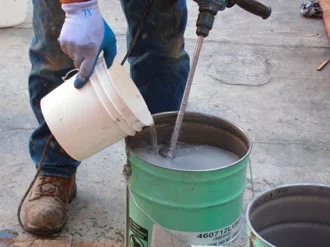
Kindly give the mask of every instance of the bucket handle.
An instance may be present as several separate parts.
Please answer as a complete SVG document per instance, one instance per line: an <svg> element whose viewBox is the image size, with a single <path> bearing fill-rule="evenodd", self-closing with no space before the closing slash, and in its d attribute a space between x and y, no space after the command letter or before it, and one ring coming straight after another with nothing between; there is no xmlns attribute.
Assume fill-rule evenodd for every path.
<svg viewBox="0 0 330 247"><path fill-rule="evenodd" d="M142 209L138 204L132 192L129 181L129 178L131 174L131 170L130 165L126 164L124 167L124 171L123 172L125 179L127 191L126 198L126 247L130 247L128 245L129 226L128 222L129 216L128 217L129 209L129 201L130 197L131 197L136 207L147 217L155 224L163 230L173 237L186 244L187 244L187 247L201 247L201 245L191 245L177 236L172 233L167 229L163 227L155 220ZM235 236L225 245L215 246L216 247L225 247L229 246L232 242L234 242L245 228L245 224L243 224L247 221L243 217L243 221L241 225L241 228ZM250 168L250 170L251 176L252 174L251 164L249 160ZM253 197L254 195L254 188L253 190ZM172 247L177 247L173 245L172 245ZM207 245L202 245L205 246L209 246Z"/></svg>
<svg viewBox="0 0 330 247"><path fill-rule="evenodd" d="M69 76L72 72L79 71L79 69L75 68L73 69L66 73L67 74L63 77L62 78L63 82L65 82L67 80Z"/></svg>
<svg viewBox="0 0 330 247"><path fill-rule="evenodd" d="M63 82L64 82L68 79L69 75L73 72L79 71L79 69L77 68L75 68L67 72L65 76L63 77L62 78ZM98 58L99 60L102 56L103 58L103 51L101 51Z"/></svg>
<svg viewBox="0 0 330 247"><path fill-rule="evenodd" d="M251 159L249 159L249 165L250 177L252 192L252 199L254 199L255 195L254 182L252 168Z"/></svg>

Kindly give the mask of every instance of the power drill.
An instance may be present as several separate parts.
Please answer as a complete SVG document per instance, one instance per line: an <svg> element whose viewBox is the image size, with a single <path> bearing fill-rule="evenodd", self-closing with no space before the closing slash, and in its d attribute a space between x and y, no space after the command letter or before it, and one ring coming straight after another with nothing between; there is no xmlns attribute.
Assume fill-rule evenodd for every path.
<svg viewBox="0 0 330 247"><path fill-rule="evenodd" d="M266 19L270 16L271 12L271 8L264 5L254 0L193 0L198 3L199 7L199 15L196 24L197 28L196 34L199 36L208 37L209 32L212 28L215 17L218 11L222 11L226 8L232 7L236 4L248 11L256 15L260 16L264 19Z"/></svg>

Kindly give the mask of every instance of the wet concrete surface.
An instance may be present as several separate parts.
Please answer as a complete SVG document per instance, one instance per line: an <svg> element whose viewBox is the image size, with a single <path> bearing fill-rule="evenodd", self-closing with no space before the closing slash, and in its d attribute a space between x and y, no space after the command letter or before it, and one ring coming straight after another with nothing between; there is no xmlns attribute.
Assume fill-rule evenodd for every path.
<svg viewBox="0 0 330 247"><path fill-rule="evenodd" d="M272 1L268 0L263 2L273 5L273 16L268 20L264 21L235 7L217 15L215 25L203 47L189 103L189 110L207 113L228 119L247 130L254 143L252 155L253 175L256 194L278 185L303 182L329 184L330 180L330 66L325 67L320 73L315 70L320 64L330 57L330 48L322 19L306 19L299 15L301 1ZM29 13L25 23L17 27L0 30L0 98L2 103L0 107L0 230L9 229L17 233L20 239L34 239L35 237L25 233L20 229L16 217L16 209L18 204L34 175L35 170L28 153L28 138L37 124L29 105L27 85L27 81L30 65L28 58L28 47L33 34L31 27L31 5L29 2ZM125 207L125 183L122 171L126 158L124 151L124 143L120 142L85 161L80 167L77 175L78 185L78 197L71 203L69 221L62 234L70 234L74 240L95 241L124 241ZM124 16L117 1L104 1L100 1L104 16L117 35L118 43L118 59L123 58L126 48L125 37L126 25ZM193 1L187 0L189 7L189 19L186 36L187 50L192 54L196 40L195 31L195 23L197 16L197 6ZM244 203L246 207L252 196L251 185L248 185ZM244 232L234 246L244 247L246 240Z"/></svg>

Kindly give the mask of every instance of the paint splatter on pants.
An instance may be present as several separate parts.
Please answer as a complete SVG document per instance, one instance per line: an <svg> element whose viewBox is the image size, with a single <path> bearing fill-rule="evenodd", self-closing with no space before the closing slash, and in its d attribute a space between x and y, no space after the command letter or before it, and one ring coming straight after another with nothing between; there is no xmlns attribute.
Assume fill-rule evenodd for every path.
<svg viewBox="0 0 330 247"><path fill-rule="evenodd" d="M180 104L189 70L189 58L184 49L184 35L187 19L187 9L185 0L156 0L153 5L147 20L141 32L141 36L128 60L131 67L131 76L141 92L149 108L152 113L178 110ZM40 107L40 101L43 97L62 83L62 77L74 67L70 58L63 53L57 40L63 24L65 15L58 0L33 0L34 11L33 16L34 37L30 49L30 60L32 64L32 68L29 78L29 88L31 105L40 126L32 133L29 145L31 156L37 167L40 161L44 147L50 134L49 129L43 118ZM52 140L49 147L43 167L42 174L55 176L70 177L74 175L80 163L68 156L56 141ZM133 39L149 0L120 0L128 23L127 40L129 46ZM116 23L109 23L110 27Z"/></svg>

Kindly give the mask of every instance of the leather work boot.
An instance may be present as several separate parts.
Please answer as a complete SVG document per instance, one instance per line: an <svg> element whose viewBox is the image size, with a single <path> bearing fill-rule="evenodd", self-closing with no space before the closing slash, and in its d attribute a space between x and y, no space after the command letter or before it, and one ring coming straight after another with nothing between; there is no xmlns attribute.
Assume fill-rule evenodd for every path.
<svg viewBox="0 0 330 247"><path fill-rule="evenodd" d="M24 210L23 223L25 232L26 231L33 234L49 235L61 231L67 220L68 204L75 198L77 189L76 184L75 177L67 178L51 176L39 175L36 180L28 196L23 205Z"/></svg>

